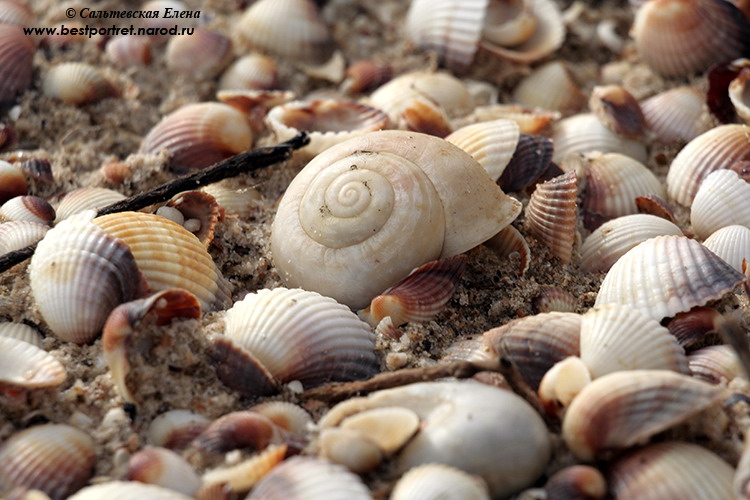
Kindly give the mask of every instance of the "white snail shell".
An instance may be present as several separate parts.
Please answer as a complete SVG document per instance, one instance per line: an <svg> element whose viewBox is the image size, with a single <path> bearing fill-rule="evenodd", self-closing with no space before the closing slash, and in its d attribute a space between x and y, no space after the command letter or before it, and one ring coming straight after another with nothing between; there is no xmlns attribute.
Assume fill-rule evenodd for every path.
<svg viewBox="0 0 750 500"><path fill-rule="evenodd" d="M287 285L315 291L355 308L364 307L375 296L425 262L457 255L485 241L508 225L520 213L520 203L504 194L478 163L462 150L442 139L414 132L382 131L362 135L333 147L314 158L293 180L280 203L273 225L271 241L275 264Z"/></svg>

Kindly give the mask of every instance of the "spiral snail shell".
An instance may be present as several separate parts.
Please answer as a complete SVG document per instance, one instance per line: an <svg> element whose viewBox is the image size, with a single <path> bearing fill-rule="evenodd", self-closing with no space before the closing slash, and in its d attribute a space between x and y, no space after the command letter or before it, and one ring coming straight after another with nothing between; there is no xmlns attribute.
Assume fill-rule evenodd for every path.
<svg viewBox="0 0 750 500"><path fill-rule="evenodd" d="M462 150L442 139L414 132L398 131L379 131L353 138L329 149L314 158L293 180L280 203L272 229L271 243L275 264L287 285L315 291L355 308L363 308L375 296L408 274L412 269L431 260L453 256L470 249L493 236L509 224L520 212L521 204L503 193L478 163Z"/></svg>

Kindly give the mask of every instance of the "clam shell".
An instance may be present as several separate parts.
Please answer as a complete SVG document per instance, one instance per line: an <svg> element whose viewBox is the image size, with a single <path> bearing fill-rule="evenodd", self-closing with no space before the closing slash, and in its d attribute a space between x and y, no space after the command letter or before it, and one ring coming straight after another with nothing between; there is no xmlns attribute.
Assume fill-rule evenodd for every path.
<svg viewBox="0 0 750 500"><path fill-rule="evenodd" d="M616 134L602 124L593 113L576 115L566 118L555 124L552 137L555 145L555 153L552 160L559 163L567 154L575 152L584 153L598 151L604 153L610 152L624 154L644 164L648 159L647 151L642 143Z"/></svg>
<svg viewBox="0 0 750 500"><path fill-rule="evenodd" d="M514 121L519 125L521 134L535 134L540 133L551 123L560 118L560 113L555 111L546 111L542 109L534 109L518 105L509 104L488 104L490 105L478 106L468 115L460 119L455 120L455 126L464 126L472 123L490 121L501 119L509 119Z"/></svg>
<svg viewBox="0 0 750 500"><path fill-rule="evenodd" d="M154 485L146 484L135 481L111 481L84 488L68 499L71 500L100 500L104 498L111 500L142 500L146 498L150 500L190 500L192 497L184 495L169 489Z"/></svg>
<svg viewBox="0 0 750 500"><path fill-rule="evenodd" d="M32 62L36 47L31 37L24 35L21 27L8 24L0 24L0 67L7 68L0 77L0 104L14 101L18 95L25 91L30 86L32 79Z"/></svg>
<svg viewBox="0 0 750 500"><path fill-rule="evenodd" d="M487 484L481 478L466 473L456 468L440 464L425 464L411 469L398 480L391 495L389 500L437 500L441 498L460 498L464 500L490 500Z"/></svg>
<svg viewBox="0 0 750 500"><path fill-rule="evenodd" d="M641 242L660 235L672 235L681 236L682 232L680 228L671 222L653 215L641 214L633 214L616 218L602 224L585 240L581 248L581 267L584 271L593 272L606 272L614 265L617 260Z"/></svg>
<svg viewBox="0 0 750 500"><path fill-rule="evenodd" d="M641 102L641 108L647 123L647 127L654 132L659 140L665 143L678 142L687 142L708 131L713 125L705 101L704 93L695 87L683 86L674 88L653 96Z"/></svg>
<svg viewBox="0 0 750 500"><path fill-rule="evenodd" d="M579 460L591 461L608 451L625 448L646 442L653 435L677 424L696 414L724 397L726 392L717 387L674 372L661 370L632 370L611 373L594 380L579 393L568 408L563 421L562 436L568 447Z"/></svg>
<svg viewBox="0 0 750 500"><path fill-rule="evenodd" d="M331 59L335 46L328 27L322 19L314 2L307 0L260 0L251 5L244 13L235 27L235 33L242 44L294 61L316 64L323 63Z"/></svg>
<svg viewBox="0 0 750 500"><path fill-rule="evenodd" d="M732 225L738 225L750 227L750 184L744 181L733 170L717 170L709 174L704 180L697 192L691 206L690 217L693 230L698 237L704 239L720 229Z"/></svg>
<svg viewBox="0 0 750 500"><path fill-rule="evenodd" d="M735 225L731 225L722 228L711 234L704 242L704 246L728 263L736 270L742 272L742 262L744 258L750 261L750 227Z"/></svg>
<svg viewBox="0 0 750 500"><path fill-rule="evenodd" d="M13 221L0 224L0 255L10 252L22 249L39 241L43 238L49 229L48 225L33 222L17 221Z"/></svg>
<svg viewBox="0 0 750 500"><path fill-rule="evenodd" d="M34 299L46 323L58 337L69 342L86 343L99 334L111 310L121 303L133 299L139 292L139 286L137 261L126 243L91 223L92 212L62 222L48 232L39 243L29 266L31 288Z"/></svg>
<svg viewBox="0 0 750 500"><path fill-rule="evenodd" d="M637 11L631 32L640 58L653 69L664 76L683 76L696 72L701 72L716 62L736 59L748 51L747 41L750 34L750 26L742 13L730 3L720 0L663 0L658 2L646 2Z"/></svg>
<svg viewBox="0 0 750 500"><path fill-rule="evenodd" d="M518 276L522 277L528 270L531 258L531 254L529 246L522 234L514 227L509 225L497 234L483 244L501 257L508 257L515 254L519 256L519 263Z"/></svg>
<svg viewBox="0 0 750 500"><path fill-rule="evenodd" d="M0 338L9 338L22 341L33 345L41 349L42 347L42 338L35 328L23 323L7 322L0 322Z"/></svg>
<svg viewBox="0 0 750 500"><path fill-rule="evenodd" d="M48 70L42 81L42 89L45 95L60 100L66 104L73 105L81 105L97 101L107 97L115 97L119 95L119 90L101 73L94 67L85 63L69 62L56 64Z"/></svg>
<svg viewBox="0 0 750 500"><path fill-rule="evenodd" d="M127 466L127 480L160 486L192 497L200 487L201 480L192 467L186 460L176 453L165 448L147 448L134 454L129 460Z"/></svg>
<svg viewBox="0 0 750 500"><path fill-rule="evenodd" d="M607 274L600 288L595 305L616 304L630 305L658 321L720 298L744 280L744 276L712 253L698 242L682 236L665 235L649 239L632 248L615 263Z"/></svg>
<svg viewBox="0 0 750 500"><path fill-rule="evenodd" d="M537 68L530 74L520 81L514 90L513 95L513 100L527 107L559 111L564 114L570 114L580 110L586 105L587 98L573 78L570 71L564 62L558 61L552 61Z"/></svg>
<svg viewBox="0 0 750 500"><path fill-rule="evenodd" d="M178 35L170 37L166 51L166 63L169 70L194 80L199 81L212 79L224 70L233 57L231 40L219 32L198 27L190 34Z"/></svg>
<svg viewBox="0 0 750 500"><path fill-rule="evenodd" d="M46 424L29 428L12 435L0 448L0 491L5 492L9 489L20 486L45 492L52 500L63 500L87 483L93 472L94 458L94 441L85 433L69 425Z"/></svg>
<svg viewBox="0 0 750 500"><path fill-rule="evenodd" d="M93 219L93 224L126 244L132 253L138 266L153 291L183 288L197 297L201 304L202 309L209 311L224 308L231 302L229 284L223 277L203 245L197 237L178 224L156 215L136 212L121 212Z"/></svg>
<svg viewBox="0 0 750 500"><path fill-rule="evenodd" d="M745 160L750 160L750 127L736 124L715 127L697 137L688 143L676 156L671 164L666 179L668 195L683 206L690 206L701 184L709 174L715 170L729 168L738 161Z"/></svg>
<svg viewBox="0 0 750 500"><path fill-rule="evenodd" d="M22 171L15 166L7 162L0 160L0 204L14 197L24 195L27 193L28 186ZM1 30L3 25L0 25Z"/></svg>
<svg viewBox="0 0 750 500"><path fill-rule="evenodd" d="M676 442L665 442L651 445L640 450L630 453L613 464L608 474L609 488L615 498L637 498L647 500L655 500L667 498L701 498L730 499L735 498L732 486L734 471L732 467L716 454L695 444Z"/></svg>
<svg viewBox="0 0 750 500"><path fill-rule="evenodd" d="M235 154L245 151L251 147L253 140L253 133L245 115L226 104L211 102L186 105L166 116L150 130L141 145L141 151L148 153L157 153L164 148L170 153L170 167L179 172L204 168Z"/></svg>
<svg viewBox="0 0 750 500"><path fill-rule="evenodd" d="M151 61L151 42L149 37L145 36L117 36L108 41L105 50L108 59L118 66L123 67L143 66L148 65Z"/></svg>
<svg viewBox="0 0 750 500"><path fill-rule="evenodd" d="M30 343L10 337L0 337L0 382L11 385L26 388L53 387L62 384L67 377L64 367L57 359L38 347Z"/></svg>
<svg viewBox="0 0 750 500"><path fill-rule="evenodd" d="M124 200L126 197L118 191L104 188L86 187L71 191L65 195L56 207L56 216L55 223L59 222L73 215L92 209L97 209L102 208L114 203Z"/></svg>
<svg viewBox="0 0 750 500"><path fill-rule="evenodd" d="M19 196L6 201L0 208L0 217L4 218L10 221L25 221L35 223L46 224L55 219L55 211L49 203L42 198L34 196Z"/></svg>
<svg viewBox="0 0 750 500"><path fill-rule="evenodd" d="M497 181L514 155L520 136L519 126L513 120L497 120L464 126L444 138L464 150L482 165L493 180Z"/></svg>
<svg viewBox="0 0 750 500"><path fill-rule="evenodd" d="M636 197L635 202L639 213L644 214L653 215L661 218L673 223L675 222L675 217L671 208L663 198L652 194L648 195Z"/></svg>
<svg viewBox="0 0 750 500"><path fill-rule="evenodd" d="M50 184L55 180L52 172L52 168L49 160L45 158L30 158L30 159L18 162L17 166L28 176L44 184Z"/></svg>
<svg viewBox="0 0 750 500"><path fill-rule="evenodd" d="M248 295L226 312L226 337L241 347L276 379L282 382L298 380L306 387L317 385L330 380L354 380L369 377L378 371L379 364L374 354L374 340L366 323L359 320L347 307L319 294L298 289L277 288L273 290L262 290Z"/></svg>
<svg viewBox="0 0 750 500"><path fill-rule="evenodd" d="M581 391L587 385L591 382L592 376L586 364L579 357L571 356L556 363L549 369L540 382L538 392L541 403L547 413L554 414L559 414L563 409L568 407L573 400Z"/></svg>
<svg viewBox="0 0 750 500"><path fill-rule="evenodd" d="M278 80L278 71L276 63L273 59L264 55L257 53L252 53L244 56L236 60L223 74L219 82L219 90L265 90L275 88Z"/></svg>
<svg viewBox="0 0 750 500"><path fill-rule="evenodd" d="M538 135L521 134L512 157L508 164L497 181L501 188L506 192L519 192L535 184L549 167L554 151L553 141L548 138Z"/></svg>
<svg viewBox="0 0 750 500"><path fill-rule="evenodd" d="M688 357L688 362L691 374L695 378L714 384L727 384L733 380L736 376L743 376L743 373L740 361L734 349L728 345L715 345L705 347L691 353Z"/></svg>
<svg viewBox="0 0 750 500"><path fill-rule="evenodd" d="M208 248L214 238L216 225L219 220L223 219L223 215L219 204L215 198L209 193L204 191L186 191L174 196L164 207L176 209L183 218L183 226L191 232ZM190 221L193 221L196 228L191 227Z"/></svg>
<svg viewBox="0 0 750 500"><path fill-rule="evenodd" d="M178 450L183 449L209 425L210 420L203 416L187 410L171 410L161 414L152 420L149 426L147 437L150 444L154 446L162 446L166 448Z"/></svg>
<svg viewBox="0 0 750 500"><path fill-rule="evenodd" d="M571 262L576 236L577 208L577 188L575 171L571 171L563 175L538 185L531 197L525 212L526 219L525 224L529 233L550 249L552 255L559 258L564 265Z"/></svg>
<svg viewBox="0 0 750 500"><path fill-rule="evenodd" d="M341 428L358 432L377 445L384 454L391 455L403 447L418 431L420 426L419 416L411 410L399 407L380 407L361 412L346 418L340 424Z"/></svg>
<svg viewBox="0 0 750 500"><path fill-rule="evenodd" d="M660 325L657 321L630 307L618 305L609 305L591 309L582 316L580 336L580 357L589 369L593 379L615 371L644 369L667 370L688 374L688 363L684 350L666 328Z"/></svg>
<svg viewBox="0 0 750 500"><path fill-rule="evenodd" d="M667 326L671 333L683 347L688 348L698 343L703 341L708 333L715 330L716 325L716 321L720 315L718 311L710 307L695 307L686 312L679 313L673 318L669 322Z"/></svg>

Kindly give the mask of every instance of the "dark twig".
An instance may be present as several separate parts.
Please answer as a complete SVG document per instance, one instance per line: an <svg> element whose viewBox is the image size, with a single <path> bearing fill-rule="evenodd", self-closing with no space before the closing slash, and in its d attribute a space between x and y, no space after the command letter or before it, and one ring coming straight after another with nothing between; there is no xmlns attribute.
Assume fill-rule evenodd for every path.
<svg viewBox="0 0 750 500"><path fill-rule="evenodd" d="M217 182L224 179L261 169L290 158L294 150L301 148L310 142L307 133L301 132L290 140L271 147L259 148L236 155L211 167L177 179L145 193L138 194L121 201L102 208L97 211L97 216L126 211L138 210L168 200L178 193L191 190ZM32 256L36 247L36 244L0 256L0 273L5 271Z"/></svg>

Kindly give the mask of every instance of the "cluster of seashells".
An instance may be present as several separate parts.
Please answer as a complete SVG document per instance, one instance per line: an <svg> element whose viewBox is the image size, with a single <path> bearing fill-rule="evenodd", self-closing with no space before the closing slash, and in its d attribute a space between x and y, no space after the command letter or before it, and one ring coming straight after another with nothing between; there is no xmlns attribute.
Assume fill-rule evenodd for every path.
<svg viewBox="0 0 750 500"><path fill-rule="evenodd" d="M580 2L563 9L555 0L413 0L399 12L362 4L360 15L399 30L404 58L423 61L420 67L353 56L359 49L346 46L335 1L260 0L184 24L196 28L192 35L80 39L56 34L36 40L21 29L36 25L40 8L17 0L0 0L0 68L0 107L4 113L0 127L0 256L36 244L31 261L7 272L15 283L0 304L0 381L0 405L10 409L0 420L0 494L3 498L306 499L673 498L750 498L749 375L747 369L750 293L750 61L748 13L728 0L647 0L616 10L621 18L590 22L595 11ZM72 168L59 160L66 151L24 152L23 118L42 100L79 114L116 102L137 103L139 82L151 70L164 71L176 89L192 88L192 98L163 97L158 116L127 157L98 156L99 165L77 179L59 179ZM267 174L279 188L227 181L184 193L144 211L98 212L157 181L200 170L255 146L288 140L302 130L311 140L290 162ZM470 285L508 272L489 293L494 304L526 286L539 297L501 316ZM420 382L401 367L427 369L469 366L472 375ZM595 44L613 59L596 67L564 58L579 44ZM197 7L174 0L143 3L142 10L189 11ZM256 245L268 267L249 279L250 245ZM377 377L412 381L376 391L359 382ZM323 398L340 387L357 387L362 395ZM593 288L581 297L570 283L578 275ZM191 404L175 405L169 398L182 390ZM196 386L174 387L174 383L193 376ZM482 65L508 70L488 76Z"/></svg>

